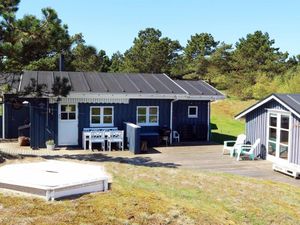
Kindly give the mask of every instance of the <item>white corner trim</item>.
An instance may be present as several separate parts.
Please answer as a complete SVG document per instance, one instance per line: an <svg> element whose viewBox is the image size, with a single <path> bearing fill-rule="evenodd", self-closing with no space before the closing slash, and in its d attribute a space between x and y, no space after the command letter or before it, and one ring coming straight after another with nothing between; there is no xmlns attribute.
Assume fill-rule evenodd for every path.
<svg viewBox="0 0 300 225"><path fill-rule="evenodd" d="M275 100L276 101L282 105L294 114L299 118L300 118L300 114L298 113L290 107L285 103L280 100L280 99L273 95L272 95L267 98L263 100L255 105L247 109L247 110L240 114L235 117L236 120L241 118L243 117L250 112L266 103L271 100Z"/></svg>

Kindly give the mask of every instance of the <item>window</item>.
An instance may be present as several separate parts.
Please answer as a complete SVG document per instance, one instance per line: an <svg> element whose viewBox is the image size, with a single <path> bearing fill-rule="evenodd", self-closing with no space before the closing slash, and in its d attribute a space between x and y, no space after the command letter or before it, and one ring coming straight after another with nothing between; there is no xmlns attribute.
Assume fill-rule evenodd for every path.
<svg viewBox="0 0 300 225"><path fill-rule="evenodd" d="M157 126L159 122L159 110L158 106L138 106L137 109L137 123L138 125L149 126Z"/></svg>
<svg viewBox="0 0 300 225"><path fill-rule="evenodd" d="M198 106L188 106L188 118L198 118Z"/></svg>
<svg viewBox="0 0 300 225"><path fill-rule="evenodd" d="M90 125L93 126L113 126L113 107L108 107L92 106L90 109Z"/></svg>
<svg viewBox="0 0 300 225"><path fill-rule="evenodd" d="M284 159L288 159L289 139L290 118L289 114L285 113L276 113L271 112L269 115L268 137L268 155L271 156L278 158Z"/></svg>
<svg viewBox="0 0 300 225"><path fill-rule="evenodd" d="M74 104L65 104L60 106L60 119L63 120L76 120L76 105Z"/></svg>

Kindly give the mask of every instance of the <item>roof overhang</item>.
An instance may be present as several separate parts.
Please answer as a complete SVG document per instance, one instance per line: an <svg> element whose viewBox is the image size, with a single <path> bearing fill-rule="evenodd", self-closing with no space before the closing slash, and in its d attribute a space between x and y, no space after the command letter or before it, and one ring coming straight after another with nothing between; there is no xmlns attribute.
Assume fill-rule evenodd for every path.
<svg viewBox="0 0 300 225"><path fill-rule="evenodd" d="M71 92L68 96L68 98L96 98L117 99L167 99L188 100L202 100L211 101L225 99L225 95L199 95L179 94L169 94L157 93L153 94L143 93L138 94L134 93L103 93L85 92L79 93L81 92Z"/></svg>
<svg viewBox="0 0 300 225"><path fill-rule="evenodd" d="M277 97L273 94L271 95L257 103L243 111L237 115L235 117L236 120L244 117L249 113L261 106L268 102L272 100L274 100L281 104L282 105L287 109L293 113L295 115L300 118L300 114L297 112L292 108Z"/></svg>

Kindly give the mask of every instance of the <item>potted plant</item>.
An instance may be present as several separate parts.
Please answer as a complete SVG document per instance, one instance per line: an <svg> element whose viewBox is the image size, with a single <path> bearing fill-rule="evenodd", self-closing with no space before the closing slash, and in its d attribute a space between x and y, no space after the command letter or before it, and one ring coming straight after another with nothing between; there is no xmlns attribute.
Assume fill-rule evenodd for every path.
<svg viewBox="0 0 300 225"><path fill-rule="evenodd" d="M49 139L51 140L46 141L46 144L47 150L54 150L55 148L55 144L53 139Z"/></svg>

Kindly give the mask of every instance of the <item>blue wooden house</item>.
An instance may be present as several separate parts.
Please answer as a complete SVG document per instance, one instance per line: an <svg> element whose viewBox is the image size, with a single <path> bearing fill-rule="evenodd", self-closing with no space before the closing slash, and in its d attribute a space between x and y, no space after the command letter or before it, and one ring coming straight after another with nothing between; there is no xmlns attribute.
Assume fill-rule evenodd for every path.
<svg viewBox="0 0 300 225"><path fill-rule="evenodd" d="M126 130L126 122L140 127L139 135L144 137L153 138L153 136L159 135L160 129L165 128L178 131L182 141L209 141L210 135L210 102L219 99L224 99L224 95L204 81L193 81L173 80L164 74L139 74L117 73L78 72L27 71L18 78L17 85L14 85L16 90L3 96L3 138L15 138L19 136L21 131L25 132L26 125L30 124L27 132L30 139L31 148L38 148L45 147L46 140L53 139L58 146L82 146L82 133L85 128L115 127L121 130ZM68 96L60 99L51 96L37 98L21 97L16 94L23 91L30 83L31 79L36 80L38 84L45 84L50 93L55 77L67 77L72 89ZM159 143L152 142L155 146Z"/></svg>
<svg viewBox="0 0 300 225"><path fill-rule="evenodd" d="M240 113L235 117L236 119L245 118L246 122L246 132L247 142L252 143L259 138L261 139L261 144L256 150L255 155L281 165L300 165L300 94L273 94Z"/></svg>

